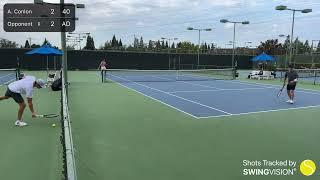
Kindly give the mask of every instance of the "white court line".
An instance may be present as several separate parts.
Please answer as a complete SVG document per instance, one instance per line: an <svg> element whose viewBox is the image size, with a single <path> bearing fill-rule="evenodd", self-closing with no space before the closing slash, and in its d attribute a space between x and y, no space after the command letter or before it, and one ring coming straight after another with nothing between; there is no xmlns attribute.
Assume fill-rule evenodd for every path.
<svg viewBox="0 0 320 180"><path fill-rule="evenodd" d="M242 81L244 82L234 81L231 83L237 83L247 85L258 86L266 88L273 88L275 89L282 88L282 85L278 85L268 84L267 85L268 86L270 87L266 87L266 85L267 84L258 83L250 82ZM316 90L307 89L301 88L297 88L296 92L302 92L307 94L320 95L320 91ZM299 90L300 89L302 90Z"/></svg>
<svg viewBox="0 0 320 180"><path fill-rule="evenodd" d="M202 104L198 102L187 99L170 93L154 88L135 82L119 77L118 77L114 75L110 74L110 75L115 77L126 81L129 82L136 84L149 89L156 91L172 96L183 100L186 101L202 106L213 110L221 112L225 114L232 115L231 113L225 111L209 106Z"/></svg>
<svg viewBox="0 0 320 180"><path fill-rule="evenodd" d="M13 75L15 74L13 73L11 73L4 76L1 76L0 79Z"/></svg>
<svg viewBox="0 0 320 180"><path fill-rule="evenodd" d="M309 106L293 108L282 109L272 110L260 111L243 113L235 114L227 113L229 114L223 115L214 116L198 117L193 115L177 108L161 101L136 90L128 87L120 83L116 82L117 84L121 85L121 86L136 92L152 99L163 104L175 109L188 115L193 117L197 119L201 119L216 118L222 117L237 116L255 114L271 112L286 111L292 110L303 109L315 108L320 107L320 105L313 106ZM279 85L267 84L265 84L249 82L230 81L220 80L230 83L230 82L234 83L248 85L257 87L261 87L261 89L267 88L277 88L282 87ZM318 92L320 92L316 90L304 89L303 90ZM213 91L219 91L217 90L210 90ZM316 93L313 93L319 95L320 95L320 94ZM138 83L137 83L135 84L142 85ZM312 93L310 92L305 92L308 93ZM123 79L127 81L129 80ZM272 87L271 87L270 86L274 86ZM256 88L251 88L254 89ZM300 91L303 92L305 91ZM174 94L169 94L172 95Z"/></svg>
<svg viewBox="0 0 320 180"><path fill-rule="evenodd" d="M258 87L265 88L275 89L282 88L282 85L267 84L251 82L243 81L235 80L237 81L233 81L219 80L222 81L230 83L242 84L245 85ZM300 92L308 94L320 95L320 91L316 90L300 88L296 88L299 89L294 92ZM314 92L316 93L311 93ZM299 90L300 89L302 90Z"/></svg>
<svg viewBox="0 0 320 180"><path fill-rule="evenodd" d="M276 112L282 111L297 110L302 109L319 108L320 106L320 105L317 105L313 106L309 106L301 107L293 108L281 109L273 110L259 111L253 112L241 113L229 115L225 115L211 116L203 117L199 117L197 118L201 119L215 118L224 117L239 116L244 115L257 114L261 113Z"/></svg>
<svg viewBox="0 0 320 180"><path fill-rule="evenodd" d="M208 86L194 83L183 81L176 81L179 82L187 84L194 85L202 87L204 87L212 89L222 90L222 89L212 86ZM170 79L156 76L152 76L152 77L166 80L172 80Z"/></svg>
<svg viewBox="0 0 320 180"><path fill-rule="evenodd" d="M238 91L253 90L262 90L267 88L244 88L242 89L227 89L211 90L204 90L188 91L173 91L168 93L186 93L201 92L212 92L227 91Z"/></svg>
<svg viewBox="0 0 320 180"><path fill-rule="evenodd" d="M17 79L12 79L8 81L3 83L4 84L0 84L0 86L4 86L10 83L15 81Z"/></svg>
<svg viewBox="0 0 320 180"><path fill-rule="evenodd" d="M164 102L152 97L141 92L132 88L126 86L118 82L114 81L110 79L109 80L125 88L140 94L151 99L156 101L169 107L181 112L190 116L196 119L198 119L198 117L193 115L178 108L168 104Z"/></svg>

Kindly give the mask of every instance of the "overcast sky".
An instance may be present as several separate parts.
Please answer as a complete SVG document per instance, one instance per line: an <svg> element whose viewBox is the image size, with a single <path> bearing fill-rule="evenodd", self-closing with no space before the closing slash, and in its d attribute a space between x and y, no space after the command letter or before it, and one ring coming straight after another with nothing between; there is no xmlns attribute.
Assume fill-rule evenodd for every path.
<svg viewBox="0 0 320 180"><path fill-rule="evenodd" d="M188 26L199 28L213 28L212 32L203 32L201 35L201 42L205 41L209 43L217 43L219 47L223 47L232 39L233 31L233 24L222 24L218 21L223 18L236 21L250 21L250 25L238 25L236 41L239 46L244 46L245 42L250 41L254 43L251 45L258 45L260 41L264 41L268 39L277 38L279 34L291 34L291 29L292 13L288 11L276 11L275 6L283 4L291 8L312 8L313 12L308 14L296 13L296 20L294 37L298 37L303 40L311 40L320 39L320 0L211 0L66 0L67 3L77 3L86 4L86 9L77 9L77 17L79 17L76 27L76 32L90 32L94 39L96 47L102 45L106 40L110 40L115 33L117 38L121 38L125 44L132 44L135 36L143 36L146 43L149 40L158 40L162 37L179 38L179 41L189 41L197 43L198 39L198 34L194 31L186 31ZM33 43L42 43L45 37L53 44L59 46L60 44L60 37L59 33L8 33L3 31L3 20L1 17L0 28L0 38L4 38L12 40L24 45L27 38L31 38ZM34 0L1 0L1 14L3 14L3 5L6 3L32 3ZM45 2L55 3L59 3L61 0L45 0Z"/></svg>

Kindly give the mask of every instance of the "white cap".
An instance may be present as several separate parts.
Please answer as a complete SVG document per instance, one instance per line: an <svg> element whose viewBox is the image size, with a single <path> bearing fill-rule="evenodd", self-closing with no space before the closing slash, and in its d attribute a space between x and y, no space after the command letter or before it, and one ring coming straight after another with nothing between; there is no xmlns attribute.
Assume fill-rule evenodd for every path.
<svg viewBox="0 0 320 180"><path fill-rule="evenodd" d="M45 86L45 81L42 79L37 79L36 82L41 88L44 88Z"/></svg>

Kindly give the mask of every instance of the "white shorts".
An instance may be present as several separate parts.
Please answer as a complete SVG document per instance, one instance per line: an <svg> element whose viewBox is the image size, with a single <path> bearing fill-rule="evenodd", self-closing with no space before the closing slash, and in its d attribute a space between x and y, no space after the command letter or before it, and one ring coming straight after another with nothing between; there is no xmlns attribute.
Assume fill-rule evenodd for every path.
<svg viewBox="0 0 320 180"><path fill-rule="evenodd" d="M107 69L104 65L103 67L102 65L101 70L107 70Z"/></svg>

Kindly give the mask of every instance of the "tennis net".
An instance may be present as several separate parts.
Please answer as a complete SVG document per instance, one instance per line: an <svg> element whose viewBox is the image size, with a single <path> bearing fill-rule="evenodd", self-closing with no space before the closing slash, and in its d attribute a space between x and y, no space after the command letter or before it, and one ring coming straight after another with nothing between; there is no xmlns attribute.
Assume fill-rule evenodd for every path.
<svg viewBox="0 0 320 180"><path fill-rule="evenodd" d="M19 70L17 69L0 69L0 84L9 84L11 82L18 80L19 76Z"/></svg>
<svg viewBox="0 0 320 180"><path fill-rule="evenodd" d="M111 69L105 70L101 72L102 81L121 82L159 82L182 81L199 81L222 80L230 80L234 79L235 70L231 68L226 69L212 69L190 70L141 70L119 69Z"/></svg>
<svg viewBox="0 0 320 180"><path fill-rule="evenodd" d="M71 123L68 104L67 88L69 88L64 83L64 75L62 72L62 82L63 82L61 94L61 118L62 116L61 122L62 132L61 137L61 141L63 148L63 155L64 167L63 173L65 180L77 180L76 166L75 159L75 153L73 145L73 141L71 127Z"/></svg>
<svg viewBox="0 0 320 180"><path fill-rule="evenodd" d="M312 82L314 84L320 83L320 69L295 69L297 72L299 76L299 80L301 81L308 82ZM287 71L287 70L282 69L278 69L277 77L284 78Z"/></svg>

